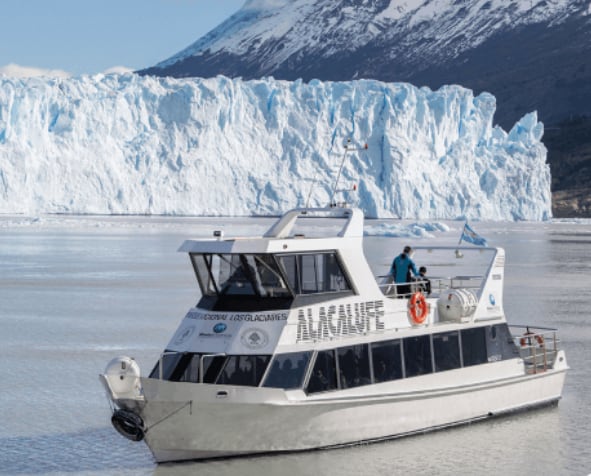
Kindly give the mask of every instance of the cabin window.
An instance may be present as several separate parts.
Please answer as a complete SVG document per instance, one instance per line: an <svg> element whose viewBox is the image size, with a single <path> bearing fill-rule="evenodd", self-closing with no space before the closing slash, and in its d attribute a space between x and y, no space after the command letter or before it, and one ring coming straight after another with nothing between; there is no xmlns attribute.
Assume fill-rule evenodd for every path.
<svg viewBox="0 0 591 476"><path fill-rule="evenodd" d="M203 358L203 383L214 383L216 380L225 362L226 358L225 356L221 356L205 355Z"/></svg>
<svg viewBox="0 0 591 476"><path fill-rule="evenodd" d="M203 295L216 295L216 285L213 279L213 276L219 274L219 261L216 261L216 267L213 267L213 255L209 255L191 254L191 258L200 287Z"/></svg>
<svg viewBox="0 0 591 476"><path fill-rule="evenodd" d="M435 367L436 371L442 371L455 369L461 367L459 337L459 331L453 331L451 332L441 333L433 335L433 346L435 361Z"/></svg>
<svg viewBox="0 0 591 476"><path fill-rule="evenodd" d="M187 356L179 367L178 377L178 381L185 382L192 382L196 383L199 382L199 368L200 354L187 354Z"/></svg>
<svg viewBox="0 0 591 476"><path fill-rule="evenodd" d="M362 344L345 347L342 347L337 350L339 368L340 388L350 388L371 384L371 379L369 359L368 345Z"/></svg>
<svg viewBox="0 0 591 476"><path fill-rule="evenodd" d="M337 381L336 374L334 350L327 350L318 352L312 373L309 380L307 388L307 393L314 393L337 389Z"/></svg>
<svg viewBox="0 0 591 476"><path fill-rule="evenodd" d="M216 382L218 384L234 385L253 386L258 386L269 362L271 356L263 355L233 355L228 357L222 371L219 376Z"/></svg>
<svg viewBox="0 0 591 476"><path fill-rule="evenodd" d="M402 367L401 340L392 340L390 341L380 342L371 344L371 349L374 377L374 382L379 383L399 379L403 377Z"/></svg>
<svg viewBox="0 0 591 476"><path fill-rule="evenodd" d="M161 358L156 365L150 374L150 378L160 378L160 370L162 367L162 379L164 380L199 383L199 379L200 360L203 354L182 352L165 351ZM221 356L204 355L203 362L204 383L214 383L227 357Z"/></svg>
<svg viewBox="0 0 591 476"><path fill-rule="evenodd" d="M479 327L481 328L463 329L461 333L463 364L465 366L470 366L484 363L488 361L485 333L485 327Z"/></svg>
<svg viewBox="0 0 591 476"><path fill-rule="evenodd" d="M519 350L516 346L507 324L505 323L491 326L486 328L487 351L488 361L490 362L515 358L519 356Z"/></svg>
<svg viewBox="0 0 591 476"><path fill-rule="evenodd" d="M201 254L191 253L191 258L203 296L243 296L272 297L289 297L291 294L272 254Z"/></svg>
<svg viewBox="0 0 591 476"><path fill-rule="evenodd" d="M303 381L306 369L312 352L296 352L292 353L278 354L274 357L273 362L263 385L265 387L289 389L299 388L303 385Z"/></svg>
<svg viewBox="0 0 591 476"><path fill-rule="evenodd" d="M410 377L417 376L433 372L432 366L430 336L428 335L421 335L423 336L410 337L403 339L403 343L405 367L405 373L406 377Z"/></svg>
<svg viewBox="0 0 591 476"><path fill-rule="evenodd" d="M339 262L335 252L321 252L317 253L307 253L288 255L282 255L278 257L280 265L289 283L289 285L295 294L309 294L351 291L351 288Z"/></svg>
<svg viewBox="0 0 591 476"><path fill-rule="evenodd" d="M252 257L248 257L241 255L218 255L220 268L218 278L219 293L230 295L255 295L256 283L253 279L254 273L254 269L252 265Z"/></svg>
<svg viewBox="0 0 591 476"><path fill-rule="evenodd" d="M151 373L149 377L158 379L162 377L163 380L170 380L173 373L178 366L179 362L183 356L183 353L167 350L165 350L160 359L156 364Z"/></svg>

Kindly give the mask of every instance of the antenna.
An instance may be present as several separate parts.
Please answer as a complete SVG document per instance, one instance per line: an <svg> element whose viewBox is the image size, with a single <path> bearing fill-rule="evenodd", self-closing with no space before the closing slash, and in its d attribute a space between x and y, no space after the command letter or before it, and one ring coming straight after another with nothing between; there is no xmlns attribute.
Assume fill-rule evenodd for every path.
<svg viewBox="0 0 591 476"><path fill-rule="evenodd" d="M330 206L336 206L336 203L334 201L334 197L336 193L342 170L345 162L346 156L348 151L359 151L368 149L368 145L367 143L361 148L351 148L351 141L350 137L344 147L345 149L338 172L333 189L331 194L330 201Z"/></svg>
<svg viewBox="0 0 591 476"><path fill-rule="evenodd" d="M317 180L318 170L316 170L312 184L311 184L307 199L306 201L305 208L309 208L309 204L312 192Z"/></svg>

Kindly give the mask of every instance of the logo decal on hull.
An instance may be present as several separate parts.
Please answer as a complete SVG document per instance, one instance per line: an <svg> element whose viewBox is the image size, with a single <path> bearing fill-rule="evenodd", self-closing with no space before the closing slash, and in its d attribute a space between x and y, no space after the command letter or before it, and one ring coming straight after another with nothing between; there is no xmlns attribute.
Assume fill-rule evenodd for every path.
<svg viewBox="0 0 591 476"><path fill-rule="evenodd" d="M194 333L195 327L196 326L190 326L186 328L179 331L174 342L175 345L179 345L186 341Z"/></svg>
<svg viewBox="0 0 591 476"><path fill-rule="evenodd" d="M245 331L241 336L241 341L244 346L250 349L259 349L265 347L269 341L269 337L267 333L263 330L259 328L250 328Z"/></svg>
<svg viewBox="0 0 591 476"><path fill-rule="evenodd" d="M227 325L223 323L218 323L213 327L213 331L218 334L221 333L222 333L227 329Z"/></svg>

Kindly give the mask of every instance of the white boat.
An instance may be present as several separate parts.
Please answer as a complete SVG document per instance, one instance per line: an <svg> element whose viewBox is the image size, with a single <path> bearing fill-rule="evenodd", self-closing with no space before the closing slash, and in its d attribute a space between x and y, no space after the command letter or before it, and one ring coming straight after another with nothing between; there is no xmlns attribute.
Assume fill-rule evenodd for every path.
<svg viewBox="0 0 591 476"><path fill-rule="evenodd" d="M197 306L189 310L149 375L141 375L138 364L130 357L115 357L100 377L112 402L114 427L128 439L145 441L157 462L161 462L316 449L382 440L451 426L559 401L568 365L554 329L508 326L503 307L504 249L490 247L416 247L415 260L431 270L431 294L426 294L423 281L409 283L410 294L399 296L397 286L372 272L363 251L363 213L357 209L335 207L320 209L295 209L284 214L263 237L231 238L216 232L211 239L186 240L179 250L188 253L202 294Z"/></svg>

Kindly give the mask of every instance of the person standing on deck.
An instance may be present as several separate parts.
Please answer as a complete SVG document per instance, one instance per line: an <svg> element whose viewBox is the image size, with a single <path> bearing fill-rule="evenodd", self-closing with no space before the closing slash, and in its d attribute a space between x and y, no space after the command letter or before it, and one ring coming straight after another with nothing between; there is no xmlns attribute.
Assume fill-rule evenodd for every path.
<svg viewBox="0 0 591 476"><path fill-rule="evenodd" d="M411 278L411 270L415 277L419 276L416 266L412 258L413 249L409 246L405 246L402 253L393 260L389 274L391 275L395 283L403 283L401 284L397 284L396 288L396 292L399 297L408 296L411 292L410 284Z"/></svg>
<svg viewBox="0 0 591 476"><path fill-rule="evenodd" d="M427 278L426 274L427 270L425 266L421 266L419 269L419 278L416 280L418 284L418 290L426 294L427 296L431 294L431 281Z"/></svg>

